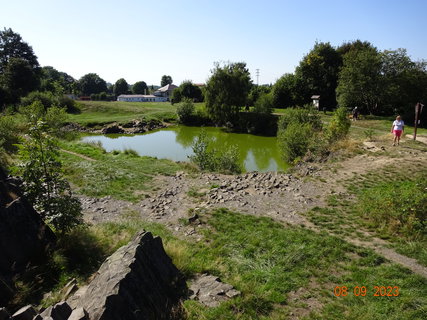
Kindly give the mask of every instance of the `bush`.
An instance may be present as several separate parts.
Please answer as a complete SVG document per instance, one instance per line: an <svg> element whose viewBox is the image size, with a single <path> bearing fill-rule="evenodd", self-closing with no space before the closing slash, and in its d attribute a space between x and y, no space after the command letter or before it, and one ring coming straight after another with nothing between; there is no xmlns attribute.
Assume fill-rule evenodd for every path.
<svg viewBox="0 0 427 320"><path fill-rule="evenodd" d="M421 238L427 236L427 195L426 191L427 187L427 183L423 178L416 181L407 181L398 184L398 188L396 188L396 182L392 182L382 183L366 190L361 194L360 199L361 207L359 208L362 214L373 223L373 226L389 236L397 233L404 236L409 239Z"/></svg>
<svg viewBox="0 0 427 320"><path fill-rule="evenodd" d="M271 113L273 109L273 102L271 94L266 94L264 93L257 99L254 105L254 112L256 113L267 114L271 114Z"/></svg>
<svg viewBox="0 0 427 320"><path fill-rule="evenodd" d="M289 124L285 130L280 130L278 136L278 141L284 160L289 163L294 162L303 157L307 152L311 143L311 139L313 135L313 126L309 123L302 124L295 122Z"/></svg>
<svg viewBox="0 0 427 320"><path fill-rule="evenodd" d="M349 131L351 124L351 122L348 116L346 108L340 107L334 111L333 116L330 122L326 131L326 135L328 140L332 142L342 138L346 137Z"/></svg>
<svg viewBox="0 0 427 320"><path fill-rule="evenodd" d="M284 114L280 118L278 124L278 130L281 131L286 130L288 126L292 123L307 124L307 123L311 125L312 129L317 130L321 130L322 124L318 111L307 105L305 108L292 108L286 109Z"/></svg>
<svg viewBox="0 0 427 320"><path fill-rule="evenodd" d="M30 93L25 97L21 99L21 107L26 107L31 105L36 101L40 102L43 106L45 110L46 110L54 106L60 107L65 109L69 113L79 113L80 111L74 100L66 96L62 95L57 96L50 92L43 92L35 91Z"/></svg>
<svg viewBox="0 0 427 320"><path fill-rule="evenodd" d="M191 121L195 108L194 104L193 103L190 99L185 98L182 103L180 103L177 107L177 112L176 110L179 120L179 122L184 123L188 123Z"/></svg>
<svg viewBox="0 0 427 320"><path fill-rule="evenodd" d="M58 99L50 92L43 92L35 91L30 93L25 97L21 99L21 106L24 107L28 106L32 104L37 101L41 103L46 110L54 105L58 105Z"/></svg>
<svg viewBox="0 0 427 320"><path fill-rule="evenodd" d="M29 138L25 140L20 149L19 155L22 162L16 171L22 175L25 194L34 207L46 221L52 225L56 230L62 233L69 231L75 226L82 223L81 203L78 198L72 195L70 186L66 180L62 176L61 164L58 160L58 146L56 142L49 133L50 129L45 122L39 120L29 131Z"/></svg>
<svg viewBox="0 0 427 320"><path fill-rule="evenodd" d="M194 155L189 157L191 161L197 165L201 170L214 172L235 173L241 173L242 169L239 163L238 150L237 146L226 146L219 151L212 147L213 139L207 136L206 131L202 130L201 132L192 146Z"/></svg>

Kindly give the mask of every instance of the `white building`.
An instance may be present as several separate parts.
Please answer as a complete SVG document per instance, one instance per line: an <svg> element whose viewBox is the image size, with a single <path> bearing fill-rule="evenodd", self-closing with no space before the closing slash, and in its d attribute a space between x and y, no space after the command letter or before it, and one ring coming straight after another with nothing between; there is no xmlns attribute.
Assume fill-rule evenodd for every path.
<svg viewBox="0 0 427 320"><path fill-rule="evenodd" d="M117 101L132 102L165 102L169 99L166 97L151 95L125 95L121 94L123 95L118 96Z"/></svg>
<svg viewBox="0 0 427 320"><path fill-rule="evenodd" d="M160 88L154 92L154 95L158 97L164 97L168 99L172 96L172 91L179 87L173 84L168 84L165 86Z"/></svg>

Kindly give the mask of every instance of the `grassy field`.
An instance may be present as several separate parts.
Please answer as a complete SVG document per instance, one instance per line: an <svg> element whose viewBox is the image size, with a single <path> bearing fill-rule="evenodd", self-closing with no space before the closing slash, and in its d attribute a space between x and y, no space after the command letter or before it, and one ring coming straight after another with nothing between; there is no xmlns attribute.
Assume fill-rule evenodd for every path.
<svg viewBox="0 0 427 320"><path fill-rule="evenodd" d="M63 141L60 146L63 149L77 154L61 152L61 157L67 177L77 191L88 196L101 197L110 195L117 199L133 201L137 201L145 198L147 193L153 190L153 180L156 175L173 175L177 170L182 170L182 166L172 161L148 157L141 157L130 151L106 153L99 145L74 142L67 142ZM93 161L89 161L77 155L82 155L93 159Z"/></svg>
<svg viewBox="0 0 427 320"><path fill-rule="evenodd" d="M172 258L175 265L189 278L201 273L209 273L232 285L243 294L214 308L207 308L195 301L185 301L183 306L188 319L286 319L292 316L307 319L425 319L427 312L427 280L387 261L370 250L355 247L334 236L310 231L300 227L282 225L269 218L259 218L221 209L199 213L202 224L198 231L204 240L196 242L178 239L164 226L142 221L131 214L121 222L111 222L75 231L62 240L64 246L60 253L62 260L70 262L62 266L63 278L85 274L89 276L107 255L130 240L134 233L142 228L162 237L166 251ZM399 296L375 296L375 286L398 287ZM348 296L335 296L334 290L338 286L348 288ZM358 295L357 287L366 286L367 292L366 296Z"/></svg>
<svg viewBox="0 0 427 320"><path fill-rule="evenodd" d="M81 107L81 113L70 115L70 121L78 123L85 126L93 126L95 125L116 122L124 123L134 119L139 119L143 118L150 119L155 119L165 121L176 121L176 108L169 103L165 102L121 102L115 101L111 102L99 101L81 101L79 103Z"/></svg>
<svg viewBox="0 0 427 320"><path fill-rule="evenodd" d="M140 119L144 118L148 120L153 119L169 122L174 122L177 120L176 111L176 105L172 105L168 102L144 102L94 101L80 101L79 103L82 113L70 115L69 121L78 123L84 126L96 126L114 122L125 123L135 119ZM197 109L203 108L204 104L202 103L195 103Z"/></svg>

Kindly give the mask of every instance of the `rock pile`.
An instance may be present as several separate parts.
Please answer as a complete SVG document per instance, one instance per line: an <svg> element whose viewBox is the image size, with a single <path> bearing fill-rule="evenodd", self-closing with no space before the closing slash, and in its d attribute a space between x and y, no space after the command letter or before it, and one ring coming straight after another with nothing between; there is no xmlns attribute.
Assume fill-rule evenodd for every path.
<svg viewBox="0 0 427 320"><path fill-rule="evenodd" d="M166 126L162 122L157 120L152 119L150 120L133 120L127 123L120 125L116 123L109 125L100 130L102 134L117 134L124 133L133 134L142 133L153 130L163 128Z"/></svg>

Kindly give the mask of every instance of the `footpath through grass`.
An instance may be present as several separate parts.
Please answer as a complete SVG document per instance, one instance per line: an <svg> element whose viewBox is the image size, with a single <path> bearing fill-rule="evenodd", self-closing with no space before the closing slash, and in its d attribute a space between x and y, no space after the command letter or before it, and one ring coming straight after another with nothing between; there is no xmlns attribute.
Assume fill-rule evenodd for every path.
<svg viewBox="0 0 427 320"><path fill-rule="evenodd" d="M92 265L91 270L96 270L96 261L87 257L102 257L112 252L120 245L127 243L134 233L142 228L162 237L167 252L181 271L189 278L199 273L207 272L234 286L242 292L241 296L230 300L215 308L207 308L195 301L184 301L188 319L284 319L292 315L312 319L425 319L427 315L427 280L413 274L397 265L389 263L371 251L355 247L338 238L297 227L286 227L268 218L262 218L231 212L224 209L199 214L202 224L198 231L202 236L202 241L196 243L176 238L162 225L143 222L133 215L122 222L111 222L79 231L69 236L68 246L61 252L66 260L75 263L67 266L70 276L73 268L81 269L84 264ZM398 287L398 296L375 296L375 286ZM334 296L334 290L338 286L348 288L348 296ZM365 296L353 294L356 287L366 286L367 292ZM70 259L78 252L79 260Z"/></svg>

